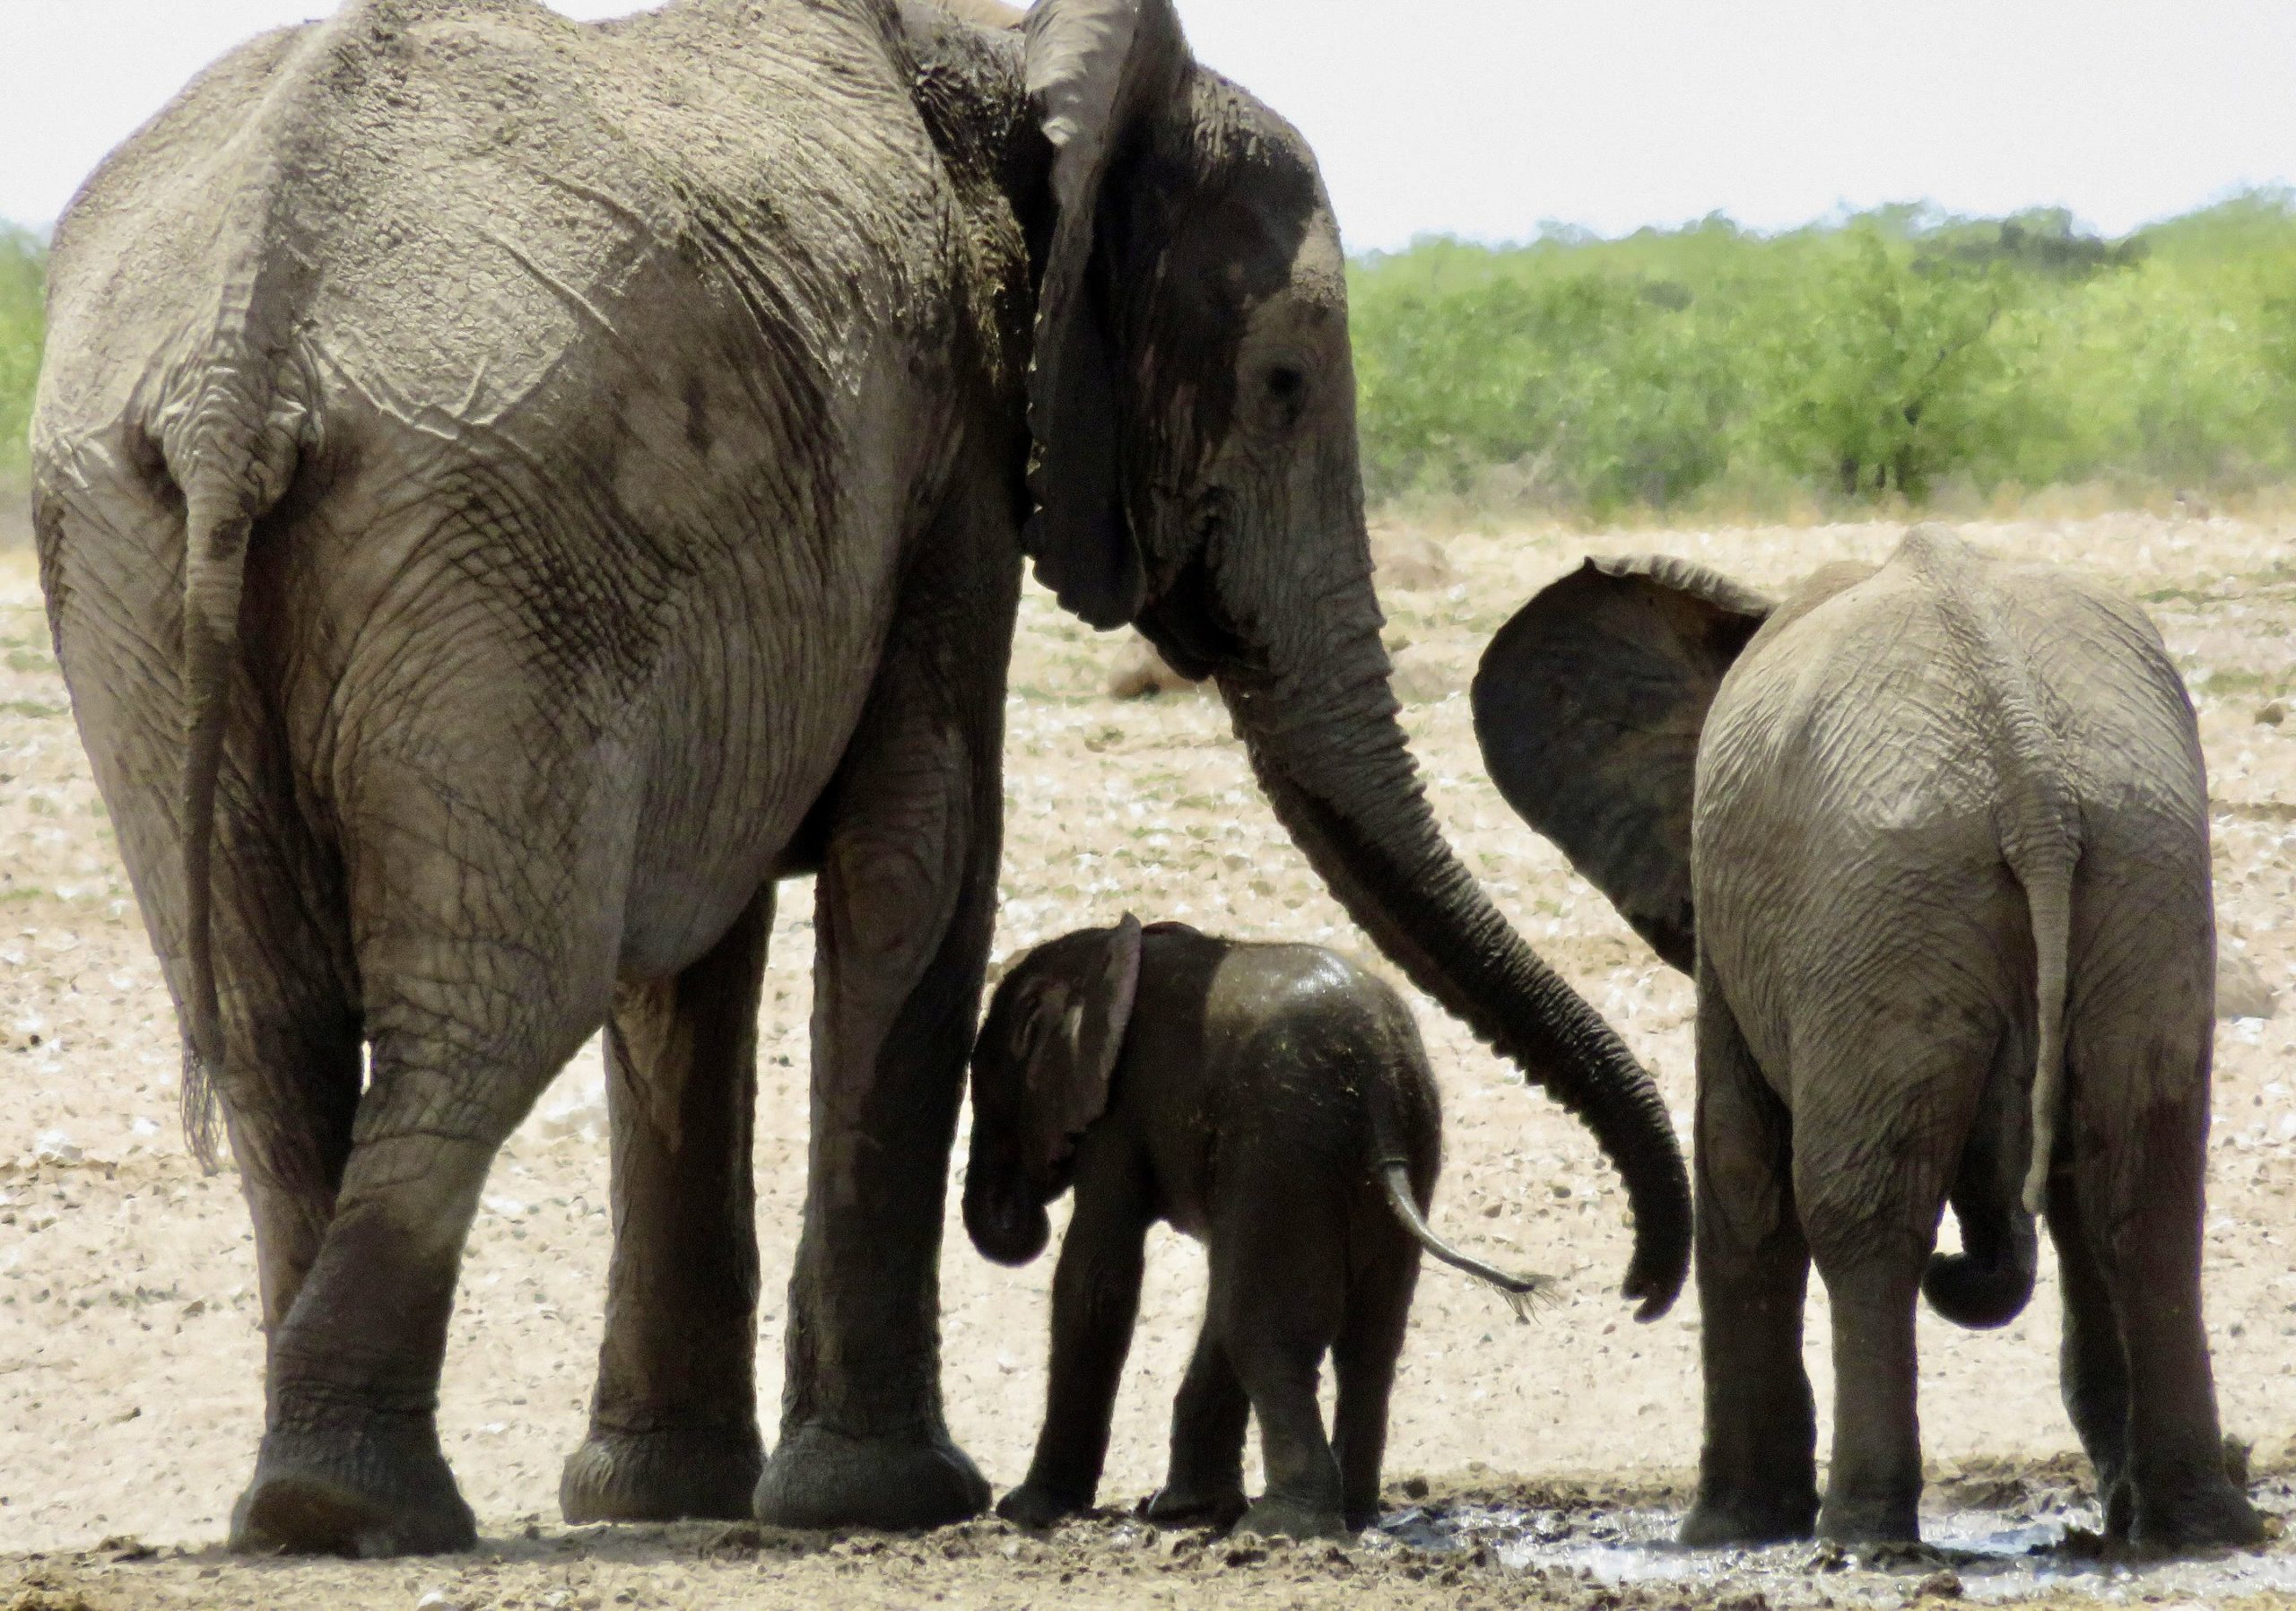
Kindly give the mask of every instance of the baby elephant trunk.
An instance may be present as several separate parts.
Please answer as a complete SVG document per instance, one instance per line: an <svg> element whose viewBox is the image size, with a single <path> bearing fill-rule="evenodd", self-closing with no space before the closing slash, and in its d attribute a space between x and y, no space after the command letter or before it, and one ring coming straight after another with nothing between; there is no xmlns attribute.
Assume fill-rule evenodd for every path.
<svg viewBox="0 0 2296 1611"><path fill-rule="evenodd" d="M1552 1278L1542 1275L1513 1275L1471 1257L1442 1239L1427 1224L1413 1189L1407 1157L1393 1115L1380 1093L1371 1102L1371 1115L1377 1158L1375 1162L1391 1211L1421 1247L1438 1259L1495 1288L1507 1299L1518 1321L1527 1322L1534 1296L1552 1284Z"/></svg>

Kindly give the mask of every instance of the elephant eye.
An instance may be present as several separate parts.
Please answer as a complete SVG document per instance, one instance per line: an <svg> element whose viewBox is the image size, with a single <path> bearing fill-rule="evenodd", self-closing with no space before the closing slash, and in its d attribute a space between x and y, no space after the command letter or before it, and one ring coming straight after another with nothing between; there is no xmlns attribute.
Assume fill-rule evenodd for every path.
<svg viewBox="0 0 2296 1611"><path fill-rule="evenodd" d="M1309 388L1306 370L1292 361L1277 361L1267 366L1261 373L1262 414L1265 429L1276 431L1287 431L1296 424L1305 410Z"/></svg>

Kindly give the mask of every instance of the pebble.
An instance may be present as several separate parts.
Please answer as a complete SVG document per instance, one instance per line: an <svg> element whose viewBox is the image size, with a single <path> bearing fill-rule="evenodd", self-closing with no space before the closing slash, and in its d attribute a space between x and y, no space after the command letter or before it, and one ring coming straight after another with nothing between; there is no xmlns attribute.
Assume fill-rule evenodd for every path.
<svg viewBox="0 0 2296 1611"><path fill-rule="evenodd" d="M2216 1015L2221 1019L2249 1018L2268 1019L2274 1014L2275 995L2255 962L2243 953L2220 947L2216 972Z"/></svg>

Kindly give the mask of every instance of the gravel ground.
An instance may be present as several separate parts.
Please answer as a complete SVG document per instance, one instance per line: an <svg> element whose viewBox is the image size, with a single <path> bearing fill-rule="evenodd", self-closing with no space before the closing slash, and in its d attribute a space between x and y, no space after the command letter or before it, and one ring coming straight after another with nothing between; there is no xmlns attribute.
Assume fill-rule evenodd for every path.
<svg viewBox="0 0 2296 1611"><path fill-rule="evenodd" d="M1570 1572L1391 1549L1238 1551L1107 1522L1039 1540L987 1523L916 1540L791 1538L738 1528L564 1530L554 1519L558 1464L580 1438L596 1344L608 1236L601 1079L595 1047L571 1064L499 1158L470 1245L442 1390L441 1433L489 1545L452 1563L238 1564L213 1551L261 1428L260 1345L250 1233L232 1175L202 1178L176 1136L177 1033L55 670L29 554L0 556L0 1585L20 1576L22 1611L135 1604L493 1605L982 1603L1295 1605L1582 1602L1592 1590ZM2196 692L2209 760L2227 1003L2251 1013L2220 1024L2207 1239L2209 1316L2225 1424L2274 1472L2296 1459L2296 718L2280 719L2295 680L2296 579L2285 524L2127 516L1969 526L1973 539L2094 569L2147 600ZM1696 1302L1639 1328L1613 1293L1628 1251L1621 1195L1585 1133L1422 998L1413 997L1446 1096L1448 1163L1435 1218L1472 1251L1562 1277L1559 1299L1521 1327L1490 1293L1430 1265L1396 1390L1388 1470L1527 1502L1525 1485L1578 1481L1581 1511L1623 1482L1676 1497L1697 1450ZM1370 954L1257 796L1217 699L1189 692L1118 701L1105 689L1120 651L1030 591L1012 673L1001 954L1126 910L1245 936L1309 939ZM1682 1126L1690 1102L1692 994L1499 798L1481 772L1464 692L1482 645L1528 593L1593 551L1678 552L1772 588L1831 558L1883 555L1901 528L1868 525L1706 530L1383 534L1384 591L1407 720L1444 827L1506 910L1654 1067ZM1988 1459L2023 1474L2060 1468L2075 1444L2057 1398L2055 1275L2048 1266L2022 1319L1987 1335L1921 1321L1926 1450L1944 1479ZM952 1211L944 1273L945 1382L952 1428L999 1486L1019 1479L1040 1413L1048 1259L1007 1272L974 1256ZM788 1267L802 1201L812 901L794 888L782 899L763 1017L757 1174L765 1268ZM1126 1503L1156 1484L1169 1406L1198 1316L1205 1264L1192 1243L1158 1233L1102 1497ZM761 1403L778 1403L783 1305L771 1280L761 1322ZM1830 1385L1823 1306L1813 1301L1809 1349L1823 1425ZM1627 1585L1607 1603L1681 1603L1676 1589Z"/></svg>

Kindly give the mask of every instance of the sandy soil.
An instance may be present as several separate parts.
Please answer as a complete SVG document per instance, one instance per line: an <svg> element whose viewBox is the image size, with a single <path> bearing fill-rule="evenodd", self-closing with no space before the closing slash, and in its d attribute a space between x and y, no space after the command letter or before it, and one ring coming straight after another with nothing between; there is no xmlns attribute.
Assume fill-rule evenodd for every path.
<svg viewBox="0 0 2296 1611"><path fill-rule="evenodd" d="M608 1242L603 1112L595 1048L571 1065L500 1157L470 1243L442 1393L441 1434L493 1552L448 1563L239 1565L212 1552L260 1431L260 1345L248 1223L232 1175L202 1179L176 1136L177 1034L56 674L29 554L0 552L0 1584L26 1572L20 1606L293 1602L490 1605L993 1603L1328 1605L1376 1587L1382 1603L1482 1604L1486 1597L1586 1598L1577 1577L1523 1578L1502 1561L1294 1550L1228 1565L1229 1546L1161 1539L1114 1522L1040 1541L987 1524L918 1541L791 1539L708 1528L567 1531L555 1523L557 1467L583 1430ZM2276 719L2295 680L2296 579L2286 527L2126 516L1969 527L1979 539L2095 568L2148 600L2196 692L2211 769L2222 932L2238 987L2282 1013L2220 1024L2206 1293L2225 1424L2275 1470L2296 1450L2296 718ZM1448 1160L1436 1215L1451 1235L1490 1258L1562 1276L1561 1299L1520 1327L1490 1293L1430 1265L1396 1394L1388 1471L1509 1493L1576 1472L1674 1495L1697 1449L1696 1303L1639 1328L1613 1291L1628 1251L1621 1195L1585 1133L1428 1003L1414 997L1446 1093ZM1127 910L1237 934L1369 948L1315 880L1257 795L1217 700L1190 692L1117 702L1103 689L1116 651L1031 589L1013 666L1000 953ZM1499 798L1481 772L1463 690L1483 642L1529 592L1591 551L1665 550L1705 559L1756 585L1780 585L1827 558L1885 553L1900 528L1880 524L1791 529L1474 534L1398 545L1387 597L1408 723L1446 829L1524 932L1619 1026L1687 1119L1692 994ZM2039 1471L2076 1447L2056 1394L2054 1271L2022 1319L1998 1334L1921 1322L1926 1448L1944 1476L1985 1456ZM978 1258L952 1213L944 1266L944 1379L952 1428L999 1486L1019 1478L1040 1414L1048 1259L1016 1273ZM788 1267L802 1201L811 899L784 891L763 1018L757 1174L765 1268ZM1191 1243L1159 1234L1102 1497L1127 1502L1158 1480L1166 1415L1198 1314L1204 1261ZM761 1402L778 1403L783 1306L772 1280L761 1320ZM1824 1310L1813 1298L1809 1349L1822 1407L1830 1390Z"/></svg>

